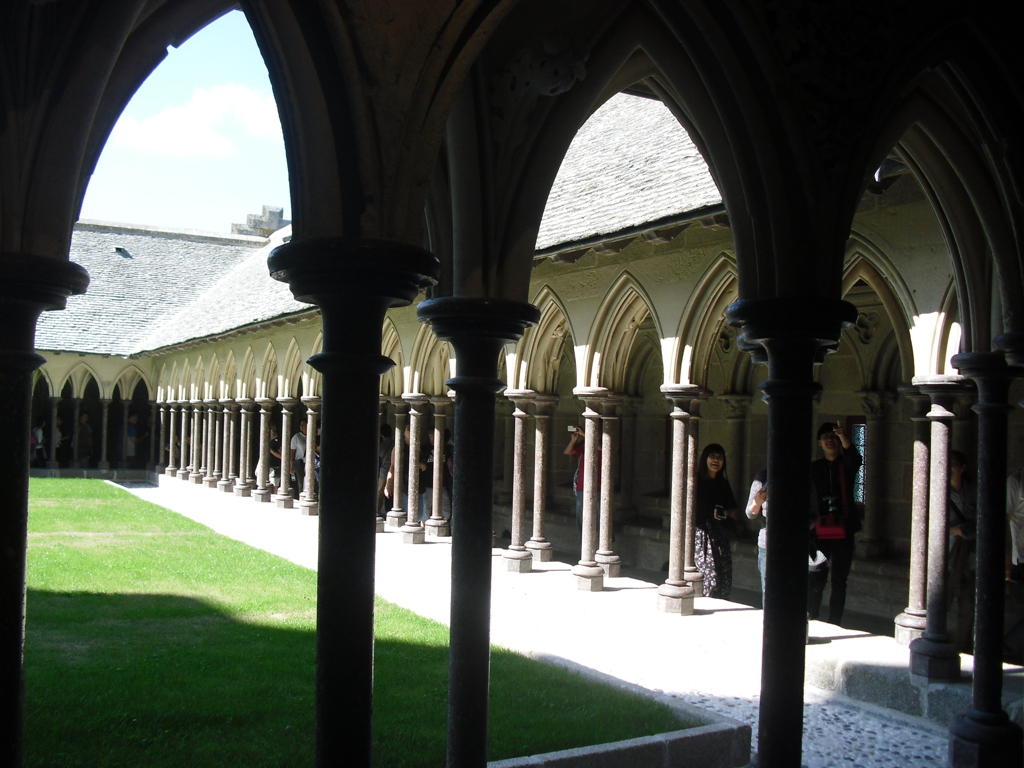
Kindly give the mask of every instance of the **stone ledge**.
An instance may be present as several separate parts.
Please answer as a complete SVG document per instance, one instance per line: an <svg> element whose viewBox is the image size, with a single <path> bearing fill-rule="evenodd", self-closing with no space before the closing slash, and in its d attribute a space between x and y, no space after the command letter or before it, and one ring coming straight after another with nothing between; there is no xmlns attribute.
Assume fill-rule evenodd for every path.
<svg viewBox="0 0 1024 768"><path fill-rule="evenodd" d="M529 766L546 766L550 768L737 768L750 764L751 726L718 714L692 706L680 700L631 684L557 656L535 652L524 654L533 659L569 670L585 678L603 683L640 698L652 699L667 706L683 720L700 724L687 729L621 741L530 756L490 762L488 768L525 768Z"/></svg>

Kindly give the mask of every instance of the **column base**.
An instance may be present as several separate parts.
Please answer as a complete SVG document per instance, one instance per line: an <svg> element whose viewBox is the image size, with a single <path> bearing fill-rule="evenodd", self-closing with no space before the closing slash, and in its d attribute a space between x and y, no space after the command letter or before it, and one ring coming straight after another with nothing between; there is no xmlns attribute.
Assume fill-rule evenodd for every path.
<svg viewBox="0 0 1024 768"><path fill-rule="evenodd" d="M208 476L203 479L202 484L208 488L216 488L219 482L217 478L213 476Z"/></svg>
<svg viewBox="0 0 1024 768"><path fill-rule="evenodd" d="M910 672L912 679L916 677L922 682L931 683L954 682L960 679L961 667L960 656L954 644L945 640L937 641L924 636L913 641L910 645Z"/></svg>
<svg viewBox="0 0 1024 768"><path fill-rule="evenodd" d="M318 516L319 512L318 501L312 500L300 500L298 508L300 514L306 516ZM378 520L378 532L383 531L382 521Z"/></svg>
<svg viewBox="0 0 1024 768"><path fill-rule="evenodd" d="M197 473L189 473L186 478L187 482L198 485L202 484L204 475Z"/></svg>
<svg viewBox="0 0 1024 768"><path fill-rule="evenodd" d="M381 533L385 532L385 522L384 518L378 517L376 519L376 533Z"/></svg>
<svg viewBox="0 0 1024 768"><path fill-rule="evenodd" d="M439 538L450 537L450 527L448 521L444 519L438 519L430 518L424 522L426 536L433 538Z"/></svg>
<svg viewBox="0 0 1024 768"><path fill-rule="evenodd" d="M234 487L234 483L229 480L223 479L218 482L216 486L219 491L226 493L230 493Z"/></svg>
<svg viewBox="0 0 1024 768"><path fill-rule="evenodd" d="M254 501L262 503L267 503L271 501L272 497L272 492L267 488L250 490L250 496Z"/></svg>
<svg viewBox="0 0 1024 768"><path fill-rule="evenodd" d="M905 646L909 646L911 642L922 636L926 628L926 616L923 611L919 613L906 610L895 618L894 622L895 626L895 631L894 636L897 643Z"/></svg>
<svg viewBox="0 0 1024 768"><path fill-rule="evenodd" d="M859 540L855 542L855 556L859 559L878 559L882 557L886 554L886 546L884 541L876 539L871 540Z"/></svg>
<svg viewBox="0 0 1024 768"><path fill-rule="evenodd" d="M666 583L658 586L657 611L678 615L692 615L694 611L694 591L688 584L678 585L671 585Z"/></svg>
<svg viewBox="0 0 1024 768"><path fill-rule="evenodd" d="M293 509L294 498L290 495L276 494L272 497L276 507L282 509Z"/></svg>
<svg viewBox="0 0 1024 768"><path fill-rule="evenodd" d="M406 525L400 529L403 544L421 544L425 543L425 531L417 525L410 526Z"/></svg>
<svg viewBox="0 0 1024 768"><path fill-rule="evenodd" d="M164 475L172 478L176 476L178 471L178 467L166 467L163 472ZM49 467L49 463L47 466Z"/></svg>
<svg viewBox="0 0 1024 768"><path fill-rule="evenodd" d="M950 727L948 746L949 765L953 768L1019 768L1024 762L1024 752L1022 746L1022 732L1020 726L1010 721L1003 711L994 716L982 713L972 708L955 718Z"/></svg>
<svg viewBox="0 0 1024 768"><path fill-rule="evenodd" d="M692 572L684 572L683 579L692 587L695 596L703 596L703 576L700 572L696 570Z"/></svg>
<svg viewBox="0 0 1024 768"><path fill-rule="evenodd" d="M97 469L101 471L110 471L110 463L102 461L97 463Z"/></svg>
<svg viewBox="0 0 1024 768"><path fill-rule="evenodd" d="M526 543L525 547L530 551L535 562L551 562L553 554L553 548L550 542L545 539L538 540L532 539Z"/></svg>
<svg viewBox="0 0 1024 768"><path fill-rule="evenodd" d="M506 562L506 567L509 572L522 573L530 573L532 570L533 557L531 553L524 549L508 549L503 552L503 557Z"/></svg>
<svg viewBox="0 0 1024 768"><path fill-rule="evenodd" d="M596 554L595 559L604 571L607 578L616 578L620 577L621 571L621 560L619 556L614 554L604 554L600 552Z"/></svg>
<svg viewBox="0 0 1024 768"><path fill-rule="evenodd" d="M407 522L407 514L401 510L390 510L386 516L386 526L392 528L401 528Z"/></svg>
<svg viewBox="0 0 1024 768"><path fill-rule="evenodd" d="M575 578L578 591L598 592L603 591L604 570L599 565L588 565L578 564L572 567L571 571Z"/></svg>
<svg viewBox="0 0 1024 768"><path fill-rule="evenodd" d="M251 493L251 488L247 485L235 485L233 489L234 495L241 497L249 497Z"/></svg>

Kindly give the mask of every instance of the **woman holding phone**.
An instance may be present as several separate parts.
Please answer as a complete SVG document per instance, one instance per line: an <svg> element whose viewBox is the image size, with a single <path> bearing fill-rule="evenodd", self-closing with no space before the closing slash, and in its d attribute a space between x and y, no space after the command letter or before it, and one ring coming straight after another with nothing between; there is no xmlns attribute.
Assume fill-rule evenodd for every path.
<svg viewBox="0 0 1024 768"><path fill-rule="evenodd" d="M731 548L727 530L735 515L737 506L726 472L727 463L724 448L718 444L709 444L702 452L697 467L694 558L696 567L703 574L703 596L728 599L731 593L732 579L732 565Z"/></svg>

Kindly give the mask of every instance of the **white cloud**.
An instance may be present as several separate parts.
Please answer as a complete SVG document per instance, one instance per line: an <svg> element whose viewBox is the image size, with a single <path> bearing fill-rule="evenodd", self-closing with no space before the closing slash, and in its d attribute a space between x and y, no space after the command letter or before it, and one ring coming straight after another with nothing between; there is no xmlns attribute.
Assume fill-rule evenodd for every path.
<svg viewBox="0 0 1024 768"><path fill-rule="evenodd" d="M115 145L174 157L207 156L225 157L235 154L236 147L231 137L241 134L283 141L275 100L264 92L239 85L228 84L207 89L197 88L188 104L169 107L150 118L140 121L130 116L121 116L112 133L111 138Z"/></svg>

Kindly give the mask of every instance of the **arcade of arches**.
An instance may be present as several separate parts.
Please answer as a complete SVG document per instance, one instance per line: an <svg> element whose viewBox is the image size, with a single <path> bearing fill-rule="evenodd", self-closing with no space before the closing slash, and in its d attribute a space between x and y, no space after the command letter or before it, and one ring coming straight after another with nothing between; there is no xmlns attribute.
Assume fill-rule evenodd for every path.
<svg viewBox="0 0 1024 768"><path fill-rule="evenodd" d="M414 426L407 458L432 426L455 431L448 765L481 768L486 762L488 610L492 528L510 530L509 567L523 569L551 548L581 553L574 571L581 588L597 591L622 561L668 570L658 606L686 615L694 595L692 478L697 450L711 441L725 446L736 497L763 466L771 479L758 763L763 768L800 766L805 618L806 533L815 422L839 417L850 423L865 454L859 558L910 559L909 577L889 600L914 673L936 683L961 674L943 607L949 450L963 449L978 469L979 505L974 704L949 727L953 766L1019 766L1022 733L1001 708L1006 467L1022 463L1019 365L1024 364L1023 123L1019 48L1001 3L950 12L921 3L806 6L800 3L557 2L411 3L395 14L344 0L311 4L256 0L243 4L269 68L281 112L291 175L294 225L267 255L269 273L312 309L115 358L83 353L35 356L32 341L38 315L87 290L85 271L68 261L74 222L93 163L126 101L173 41L183 39L235 4L210 0L13 4L0 13L5 78L0 78L0 258L3 263L0 382L11 406L0 413L0 459L12 472L0 578L0 743L6 765L21 761L25 527L30 421L63 422L74 447L86 411L98 450L66 459L76 472L134 463L228 491L319 512L317 764L372 765L373 570L379 419ZM721 207L549 243L538 239L546 203L572 139L597 109L623 90L661 101L686 129L720 193ZM270 483L267 454L271 425L287 434L322 423L319 488L307 462L303 494ZM605 479L599 496L589 480L580 538L568 510L572 467L558 456L568 425L586 423L589 472ZM415 543L414 510L396 508L390 518ZM124 457L132 417L143 453Z"/></svg>

